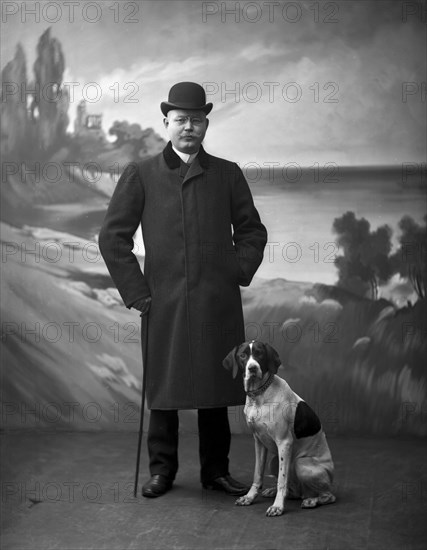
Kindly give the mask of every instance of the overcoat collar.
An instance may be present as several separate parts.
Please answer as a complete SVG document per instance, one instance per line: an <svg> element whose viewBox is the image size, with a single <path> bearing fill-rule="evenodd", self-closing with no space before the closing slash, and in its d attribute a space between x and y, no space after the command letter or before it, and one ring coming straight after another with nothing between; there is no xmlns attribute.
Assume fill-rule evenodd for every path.
<svg viewBox="0 0 427 550"><path fill-rule="evenodd" d="M176 154L172 147L170 140L163 151L163 155L165 160L168 167L172 169L180 167L181 161L180 157ZM196 157L199 162L200 166L205 169L208 167L209 161L209 155L205 151L201 145L197 157Z"/></svg>

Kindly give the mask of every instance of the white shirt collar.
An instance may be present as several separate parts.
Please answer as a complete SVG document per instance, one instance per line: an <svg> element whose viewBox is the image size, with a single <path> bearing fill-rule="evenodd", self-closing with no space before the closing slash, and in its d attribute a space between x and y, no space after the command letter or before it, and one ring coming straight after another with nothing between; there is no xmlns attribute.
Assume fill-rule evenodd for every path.
<svg viewBox="0 0 427 550"><path fill-rule="evenodd" d="M172 147L176 154L182 159L184 163L189 164L191 164L197 155L198 154L198 150L196 153L188 154L182 152L178 150L172 145Z"/></svg>

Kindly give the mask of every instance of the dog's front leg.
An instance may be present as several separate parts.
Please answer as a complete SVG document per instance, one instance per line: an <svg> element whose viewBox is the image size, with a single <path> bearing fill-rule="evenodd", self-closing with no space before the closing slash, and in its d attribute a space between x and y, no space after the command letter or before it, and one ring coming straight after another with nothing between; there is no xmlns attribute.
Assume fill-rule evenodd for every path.
<svg viewBox="0 0 427 550"><path fill-rule="evenodd" d="M284 514L284 505L287 493L289 470L291 457L292 443L292 439L288 438L277 444L278 449L279 469L277 483L277 491L274 503L267 509L266 514L268 516L278 516Z"/></svg>
<svg viewBox="0 0 427 550"><path fill-rule="evenodd" d="M245 506L252 504L259 492L262 487L263 479L264 472L267 454L267 449L254 434L255 446L255 465L253 482L249 492L245 495L237 499L235 503L236 505Z"/></svg>

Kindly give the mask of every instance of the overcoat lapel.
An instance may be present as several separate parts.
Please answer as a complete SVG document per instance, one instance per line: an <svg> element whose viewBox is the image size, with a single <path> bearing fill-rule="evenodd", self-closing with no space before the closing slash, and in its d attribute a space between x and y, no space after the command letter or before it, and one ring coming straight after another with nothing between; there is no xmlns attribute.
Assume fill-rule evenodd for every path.
<svg viewBox="0 0 427 550"><path fill-rule="evenodd" d="M204 171L198 159L198 157L196 157L190 166L184 178L183 183L184 184L189 180L200 175L204 173Z"/></svg>
<svg viewBox="0 0 427 550"><path fill-rule="evenodd" d="M184 179L184 182L193 177L197 176L201 174L208 168L209 164L209 157L202 146L201 146L198 154L191 165ZM167 165L171 169L179 169L181 165L181 161L180 157L176 154L172 147L171 141L169 142L163 151L163 156Z"/></svg>

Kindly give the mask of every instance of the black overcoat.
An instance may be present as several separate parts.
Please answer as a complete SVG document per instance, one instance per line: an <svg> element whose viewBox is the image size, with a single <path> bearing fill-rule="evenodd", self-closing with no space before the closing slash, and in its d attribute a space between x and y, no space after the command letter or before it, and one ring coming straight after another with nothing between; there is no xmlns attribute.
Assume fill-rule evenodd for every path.
<svg viewBox="0 0 427 550"><path fill-rule="evenodd" d="M184 165L169 143L161 154L138 163L128 165L119 180L110 202L99 237L100 250L115 284L126 306L130 308L135 301L148 296L152 298L149 316L147 369L147 401L149 409L186 409L218 407L243 404L245 398L241 378L232 379L222 366L222 360L234 346L244 341L244 324L239 284L247 287L261 262L267 239L267 232L254 205L252 196L242 172L237 164L209 155L202 148L185 175ZM141 222L145 250L144 273L132 251L134 233Z"/></svg>

